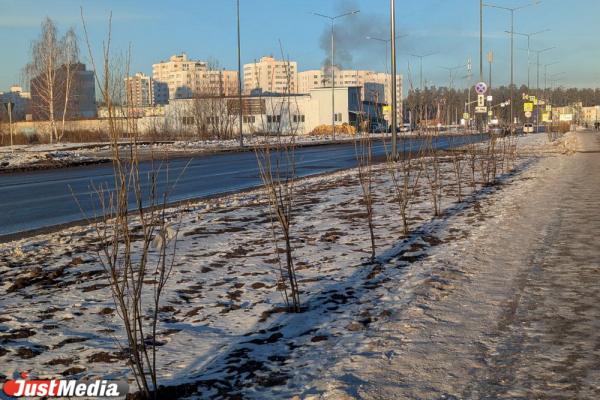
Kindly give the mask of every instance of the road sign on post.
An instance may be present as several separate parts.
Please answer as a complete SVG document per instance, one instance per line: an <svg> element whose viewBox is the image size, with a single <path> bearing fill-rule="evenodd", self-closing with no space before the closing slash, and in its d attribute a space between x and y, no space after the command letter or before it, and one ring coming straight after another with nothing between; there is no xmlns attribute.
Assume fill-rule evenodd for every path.
<svg viewBox="0 0 600 400"><path fill-rule="evenodd" d="M488 111L486 106L479 106L475 107L475 113L480 114L487 114L487 110Z"/></svg>
<svg viewBox="0 0 600 400"><path fill-rule="evenodd" d="M533 110L534 104L531 102L527 102L525 103L524 104L524 112L532 112Z"/></svg>
<svg viewBox="0 0 600 400"><path fill-rule="evenodd" d="M478 107L482 107L485 106L485 99L484 95L480 94L479 96L478 94L477 105Z"/></svg>
<svg viewBox="0 0 600 400"><path fill-rule="evenodd" d="M487 91L487 84L484 82L480 82L475 85L475 91L480 95L484 95Z"/></svg>

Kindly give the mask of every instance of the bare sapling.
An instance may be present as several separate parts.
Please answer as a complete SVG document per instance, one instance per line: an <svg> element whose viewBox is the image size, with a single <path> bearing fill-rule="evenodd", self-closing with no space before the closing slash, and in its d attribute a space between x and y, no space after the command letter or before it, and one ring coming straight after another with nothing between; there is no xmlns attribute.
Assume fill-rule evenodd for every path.
<svg viewBox="0 0 600 400"><path fill-rule="evenodd" d="M443 182L441 168L441 163L438 151L436 150L435 145L437 141L437 136L433 135L429 135L424 141L422 147L423 156L419 158L421 165L421 169L425 176L428 186L432 202L432 209L434 217L439 217L441 214L441 206L443 194Z"/></svg>
<svg viewBox="0 0 600 400"><path fill-rule="evenodd" d="M403 227L403 235L408 235L410 231L409 225L410 217L410 207L418 189L421 170L418 166L417 160L415 160L411 149L396 160L388 150L386 145L386 168L390 177L395 196L395 200L398 204Z"/></svg>
<svg viewBox="0 0 600 400"><path fill-rule="evenodd" d="M358 137L355 141L355 152L358 170L358 177L362 195L362 201L365 208L365 214L369 231L371 248L370 257L371 262L375 261L376 251L376 247L374 231L373 216L373 207L374 203L373 190L373 172L372 149L372 139L369 131L368 120L363 121L359 119L357 133Z"/></svg>
<svg viewBox="0 0 600 400"><path fill-rule="evenodd" d="M475 143L470 143L467 147L467 160L470 171L470 180L472 192L476 190L476 183L477 185L476 175L478 156L478 145Z"/></svg>
<svg viewBox="0 0 600 400"><path fill-rule="evenodd" d="M141 173L136 124L118 124L115 117L121 105L117 100L124 92L123 83L129 69L129 56L126 57L125 69L111 58L111 16L109 20L108 35L103 47L103 60L100 71L96 66L82 10L81 15L89 56L94 68L96 81L107 109L114 178L112 185L94 186L96 210L92 224L98 239L98 258L106 273L113 300L124 331L124 340L116 338L118 345L126 356L141 396L146 399L157 398L159 365L157 352L159 312L165 289L172 273L177 249L177 239L179 227L178 212L172 218L166 211L172 186L162 189L158 179L168 173L161 174L160 167L154 168L154 162L148 173ZM127 138L126 143L120 143L121 138Z"/></svg>
<svg viewBox="0 0 600 400"><path fill-rule="evenodd" d="M464 164L464 152L460 148L452 150L451 157L450 157L452 162L453 168L453 172L455 180L457 201L462 203L462 187Z"/></svg>
<svg viewBox="0 0 600 400"><path fill-rule="evenodd" d="M297 130L301 120L297 104L292 98L290 90L291 74L289 61L287 67L288 82L286 95L269 99L267 110L267 121L262 121L263 132L265 136L264 143L256 145L255 149L260 175L268 202L272 223L272 229L275 251L279 265L280 282L278 286L281 290L287 307L290 312L301 312L300 294L293 254L293 222L296 191L295 183L296 169L295 151ZM279 247L279 240L283 241L285 258L282 263Z"/></svg>

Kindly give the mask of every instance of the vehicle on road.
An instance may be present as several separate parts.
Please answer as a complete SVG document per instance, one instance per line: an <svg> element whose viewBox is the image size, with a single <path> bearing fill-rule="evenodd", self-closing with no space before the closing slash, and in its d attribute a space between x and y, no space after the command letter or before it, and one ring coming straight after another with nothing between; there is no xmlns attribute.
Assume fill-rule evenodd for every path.
<svg viewBox="0 0 600 400"><path fill-rule="evenodd" d="M532 123L525 123L523 126L523 133L525 134L530 133L534 133L534 127Z"/></svg>

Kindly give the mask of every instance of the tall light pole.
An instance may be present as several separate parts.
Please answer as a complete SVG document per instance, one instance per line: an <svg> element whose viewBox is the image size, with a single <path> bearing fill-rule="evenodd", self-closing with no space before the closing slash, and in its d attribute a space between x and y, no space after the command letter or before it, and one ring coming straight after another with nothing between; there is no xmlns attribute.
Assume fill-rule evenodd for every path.
<svg viewBox="0 0 600 400"><path fill-rule="evenodd" d="M378 41L379 42L384 43L385 47L385 73L389 73L390 70L388 69L389 65L388 58L388 45L390 44L391 40L392 39L386 39L375 37L370 36L366 36L365 39L370 40ZM408 36L407 34L402 34L404 35L398 35L397 34L396 39L402 38Z"/></svg>
<svg viewBox="0 0 600 400"><path fill-rule="evenodd" d="M397 72L396 57L396 25L395 4L395 0L390 0L390 36L391 44L390 48L391 56L391 78L392 82L391 87L391 98L392 106L391 104L392 118L392 128L391 132L392 136L391 142L392 150L392 156L395 161L397 158L397 112L398 114L397 105L397 80L396 76Z"/></svg>
<svg viewBox="0 0 600 400"><path fill-rule="evenodd" d="M559 63L559 61L555 61L557 62L553 62L545 64L544 65L544 92L546 92L548 87L547 86L547 81L548 83L547 76L547 68L550 66L555 65Z"/></svg>
<svg viewBox="0 0 600 400"><path fill-rule="evenodd" d="M501 6L495 4L483 3L483 6L493 8L499 9L510 12L511 16L511 25L510 36L511 40L510 75L510 104L511 126L514 122L514 110L513 106L514 100L514 39L514 12L531 6L538 5L542 0L535 0L537 1L518 7L512 8Z"/></svg>
<svg viewBox="0 0 600 400"><path fill-rule="evenodd" d="M390 96L391 98L392 90L392 83L388 81L388 78L390 74L388 72L388 46L391 42L391 38L389 39L384 39L375 37L367 36L366 37L367 40L372 40L384 43L385 47L385 62L386 80L386 84L388 85L390 92ZM396 35L395 37L396 39L408 36L409 35L403 34L405 35Z"/></svg>
<svg viewBox="0 0 600 400"><path fill-rule="evenodd" d="M531 37L537 35L550 31L550 29L546 29L539 31L530 33L526 33L514 32L515 36L516 35L522 36L527 38L527 53L528 51L527 60L528 68L527 77L528 77L527 81L527 85L528 89L531 89L530 80L530 76L531 56L530 58L531 52ZM512 32L506 31L505 32L510 34Z"/></svg>
<svg viewBox="0 0 600 400"><path fill-rule="evenodd" d="M244 144L243 139L243 114L242 93L242 89L241 50L241 44L240 21L240 0L237 0L237 47L238 69L238 96L239 116L238 114L239 122L239 139L240 147L243 147Z"/></svg>
<svg viewBox="0 0 600 400"><path fill-rule="evenodd" d="M410 56L414 57L419 58L420 62L420 87L421 93L424 89L423 84L423 59L430 56L437 54L437 52L431 52L433 53L421 54L423 55L417 54L410 54Z"/></svg>
<svg viewBox="0 0 600 400"><path fill-rule="evenodd" d="M540 55L545 52L555 49L557 47L549 47L541 50L533 50L533 52L535 52L537 56L537 83L536 88L539 93L540 85Z"/></svg>
<svg viewBox="0 0 600 400"><path fill-rule="evenodd" d="M314 12L311 14L330 20L331 26L331 56L330 61L331 74L332 96L332 134L334 141L335 139L335 78L334 65L335 49L334 32L335 20L343 17L353 15L361 12L358 10L345 13L339 15L333 16L326 15Z"/></svg>

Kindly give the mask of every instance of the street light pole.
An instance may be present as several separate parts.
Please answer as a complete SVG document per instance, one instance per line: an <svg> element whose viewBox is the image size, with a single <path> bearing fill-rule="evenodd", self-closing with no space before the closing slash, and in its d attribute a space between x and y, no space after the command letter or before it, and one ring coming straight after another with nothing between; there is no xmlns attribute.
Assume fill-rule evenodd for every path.
<svg viewBox="0 0 600 400"><path fill-rule="evenodd" d="M515 11L539 4L542 0L536 0L536 1L519 7L511 8L497 5L493 4L484 3L483 6L493 8L509 11L511 15L511 28L510 32L511 36L511 55L510 59L511 64L510 71L510 104L511 126L514 122L514 109L513 105L514 101L514 39L514 15Z"/></svg>
<svg viewBox="0 0 600 400"><path fill-rule="evenodd" d="M424 89L423 72L423 59L430 56L437 54L437 52L432 52L434 53L422 54L423 55L415 54L410 54L410 56L417 58L419 58L420 62L420 87L421 93Z"/></svg>
<svg viewBox="0 0 600 400"><path fill-rule="evenodd" d="M531 89L530 80L530 76L531 56L530 58L531 52L531 37L540 34L550 31L550 29L547 29L539 31L530 33L526 33L514 32L514 34L526 37L527 39L527 58L528 68L527 77L528 77L527 81L527 85L528 89ZM506 33L510 33L509 31L505 31Z"/></svg>
<svg viewBox="0 0 600 400"><path fill-rule="evenodd" d="M395 161L397 158L397 111L397 80L396 76L397 72L396 59L396 45L395 38L396 40L395 27L395 0L390 0L390 17L391 27L390 31L391 41L391 81L392 79L391 88L391 98L392 106L391 104L392 116L392 144L391 142L392 150L392 156Z"/></svg>
<svg viewBox="0 0 600 400"><path fill-rule="evenodd" d="M540 50L533 50L537 55L537 83L536 88L539 93L540 87L540 55L545 52L557 48L555 47L551 47Z"/></svg>
<svg viewBox="0 0 600 400"><path fill-rule="evenodd" d="M330 20L331 26L331 55L330 60L332 93L332 136L335 141L335 77L334 65L335 49L334 36L335 32L334 28L335 20L339 18L356 14L360 12L359 10L352 11L342 14L335 16L331 16L314 12L311 14Z"/></svg>
<svg viewBox="0 0 600 400"><path fill-rule="evenodd" d="M366 36L367 41L368 40L374 40L379 42L384 43L385 49L385 66L386 80L386 84L389 88L390 92L390 96L391 98L392 90L391 83L388 79L391 74L391 72L388 68L388 46L391 42L391 38L389 39L384 39L370 36ZM408 36L409 35L403 34L405 35L399 35L395 36L397 39L400 38Z"/></svg>
<svg viewBox="0 0 600 400"><path fill-rule="evenodd" d="M240 0L237 0L237 47L238 69L238 96L239 116L238 114L239 122L239 139L240 147L244 147L243 136L243 115L242 92L242 87L241 56L241 45L240 22Z"/></svg>
<svg viewBox="0 0 600 400"><path fill-rule="evenodd" d="M548 67L559 63L559 61L555 61L557 62L548 63L544 65L544 92L546 92L548 88L547 83L547 69Z"/></svg>

